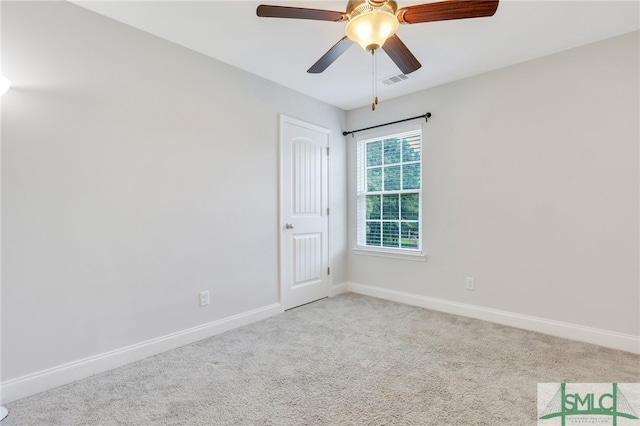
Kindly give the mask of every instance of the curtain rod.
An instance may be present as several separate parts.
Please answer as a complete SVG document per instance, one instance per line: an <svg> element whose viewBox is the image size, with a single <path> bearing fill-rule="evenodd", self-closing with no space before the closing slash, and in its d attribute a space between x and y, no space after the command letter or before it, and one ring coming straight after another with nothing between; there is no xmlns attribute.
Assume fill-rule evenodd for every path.
<svg viewBox="0 0 640 426"><path fill-rule="evenodd" d="M431 112L424 113L425 114L409 118L387 123L369 127L356 130L352 131L342 131L343 136L352 135L352 138L355 134L355 133L363 131L381 127L391 125L416 119L423 118L428 122L428 118L432 117L431 116Z"/></svg>

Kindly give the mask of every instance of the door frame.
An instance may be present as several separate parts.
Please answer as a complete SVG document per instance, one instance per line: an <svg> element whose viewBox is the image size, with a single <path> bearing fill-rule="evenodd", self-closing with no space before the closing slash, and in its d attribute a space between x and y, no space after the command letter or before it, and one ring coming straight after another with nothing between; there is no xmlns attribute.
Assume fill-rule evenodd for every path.
<svg viewBox="0 0 640 426"><path fill-rule="evenodd" d="M278 177L279 181L278 202L278 221L277 225L278 237L278 300L282 308L284 305L283 297L284 291L284 281L283 272L284 268L283 247L284 208L283 201L284 183L283 179L284 151L284 127L285 123L291 124L311 130L326 134L327 136L327 147L329 151L327 167L327 176L326 180L327 190L327 206L330 212L327 218L327 267L331 268L332 243L331 232L332 226L331 201L332 195L331 186L332 182L331 163L331 130L317 125L281 114L279 115L279 134ZM331 293L331 289L333 285L333 276L330 272L328 276L327 289L327 298Z"/></svg>

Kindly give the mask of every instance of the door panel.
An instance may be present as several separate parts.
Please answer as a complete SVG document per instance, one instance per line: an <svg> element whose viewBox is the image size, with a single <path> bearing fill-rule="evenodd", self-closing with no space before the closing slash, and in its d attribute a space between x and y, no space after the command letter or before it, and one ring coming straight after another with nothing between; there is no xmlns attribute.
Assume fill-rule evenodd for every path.
<svg viewBox="0 0 640 426"><path fill-rule="evenodd" d="M322 247L321 240L322 234L308 234L306 235L296 235L293 237L294 245L293 251L294 259L294 281L291 285L294 287L315 282L322 279L321 269L322 265L321 263L322 259L321 253Z"/></svg>
<svg viewBox="0 0 640 426"><path fill-rule="evenodd" d="M292 195L294 199L292 215L302 215L303 214L321 216L322 199L321 195L322 187L322 156L323 152L322 147L317 145L316 141L307 139L303 137L292 139L293 147L293 157L292 166L294 170L293 191Z"/></svg>
<svg viewBox="0 0 640 426"><path fill-rule="evenodd" d="M328 296L328 219L327 215L328 201L328 131L299 121L283 117L281 124L282 164L282 240L281 260L282 272L281 276L282 300L285 310Z"/></svg>

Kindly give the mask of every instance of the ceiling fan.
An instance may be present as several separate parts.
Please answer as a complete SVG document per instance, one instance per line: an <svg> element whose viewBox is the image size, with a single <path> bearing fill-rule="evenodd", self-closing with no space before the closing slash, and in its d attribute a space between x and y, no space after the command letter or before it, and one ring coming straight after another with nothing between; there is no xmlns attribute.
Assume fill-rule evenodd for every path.
<svg viewBox="0 0 640 426"><path fill-rule="evenodd" d="M399 24L412 24L437 21L494 16L500 0L446 0L406 7L398 9L396 0L349 0L346 12L282 6L262 5L258 6L256 14L260 17L289 18L341 22L346 22L345 35L306 72L311 73L321 73L328 67L356 41L364 49L374 52L381 47L405 75L420 69L421 64L396 34Z"/></svg>

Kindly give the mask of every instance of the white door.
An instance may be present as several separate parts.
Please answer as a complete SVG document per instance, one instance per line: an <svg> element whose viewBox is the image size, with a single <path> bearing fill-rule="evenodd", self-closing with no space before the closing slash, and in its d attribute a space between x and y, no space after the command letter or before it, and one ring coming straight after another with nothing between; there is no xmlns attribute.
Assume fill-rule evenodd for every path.
<svg viewBox="0 0 640 426"><path fill-rule="evenodd" d="M281 159L282 199L281 220L281 296L284 309L288 309L323 298L328 296L329 283L328 256L328 130L286 117L281 117Z"/></svg>

